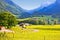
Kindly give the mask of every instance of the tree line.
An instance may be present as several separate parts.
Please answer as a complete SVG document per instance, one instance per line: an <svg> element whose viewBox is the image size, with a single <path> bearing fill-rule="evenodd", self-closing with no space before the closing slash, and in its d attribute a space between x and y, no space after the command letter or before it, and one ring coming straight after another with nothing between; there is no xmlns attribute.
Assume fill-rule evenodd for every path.
<svg viewBox="0 0 60 40"><path fill-rule="evenodd" d="M58 18L53 18L48 16L48 17L43 16L45 17L39 17L31 18L28 20L20 21L20 24L22 22L29 23L35 25L55 25L59 24L59 22Z"/></svg>

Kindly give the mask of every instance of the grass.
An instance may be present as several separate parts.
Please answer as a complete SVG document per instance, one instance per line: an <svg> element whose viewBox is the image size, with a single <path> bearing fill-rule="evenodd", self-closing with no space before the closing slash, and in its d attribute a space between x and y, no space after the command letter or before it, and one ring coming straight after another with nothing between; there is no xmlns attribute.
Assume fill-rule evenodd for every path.
<svg viewBox="0 0 60 40"><path fill-rule="evenodd" d="M27 29L25 29L21 30L23 29L18 26L11 28L11 30L15 31L14 36L14 38L12 33L5 33L7 34L3 37L0 37L0 40L60 40L60 25L30 25L32 26L27 26ZM34 31L37 30L39 31Z"/></svg>
<svg viewBox="0 0 60 40"><path fill-rule="evenodd" d="M26 28L30 28L42 30L60 30L60 25L33 25L29 27Z"/></svg>

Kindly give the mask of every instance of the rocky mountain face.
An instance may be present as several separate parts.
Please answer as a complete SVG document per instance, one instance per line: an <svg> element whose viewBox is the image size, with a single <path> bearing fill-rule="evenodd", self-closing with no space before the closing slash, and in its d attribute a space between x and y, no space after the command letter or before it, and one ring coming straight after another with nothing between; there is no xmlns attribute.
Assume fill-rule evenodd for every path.
<svg viewBox="0 0 60 40"><path fill-rule="evenodd" d="M34 10L33 11L32 16L35 15L39 16L40 15L52 15L54 17L60 17L60 0L56 0L56 2L48 6L41 9L42 8L38 8Z"/></svg>

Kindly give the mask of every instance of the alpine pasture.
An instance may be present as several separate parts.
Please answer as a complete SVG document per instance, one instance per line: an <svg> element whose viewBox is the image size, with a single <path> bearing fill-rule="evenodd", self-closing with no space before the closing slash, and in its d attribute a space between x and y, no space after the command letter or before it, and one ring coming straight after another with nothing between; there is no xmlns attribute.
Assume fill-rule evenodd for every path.
<svg viewBox="0 0 60 40"><path fill-rule="evenodd" d="M4 35L4 36L0 36L0 40L60 40L60 25L29 25L31 26L26 26L26 29L23 29L20 27L19 26L13 27L10 29L13 30L15 33L14 34L6 32L5 35L2 31L2 33L0 33L0 35Z"/></svg>

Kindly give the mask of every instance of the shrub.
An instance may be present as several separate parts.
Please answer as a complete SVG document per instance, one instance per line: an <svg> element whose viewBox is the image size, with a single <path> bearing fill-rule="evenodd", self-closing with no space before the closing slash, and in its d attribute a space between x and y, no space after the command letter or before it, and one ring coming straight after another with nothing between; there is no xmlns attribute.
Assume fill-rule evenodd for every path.
<svg viewBox="0 0 60 40"><path fill-rule="evenodd" d="M11 27L16 25L17 23L16 17L11 13L9 12L0 12L0 26L4 26L8 28L12 28Z"/></svg>

